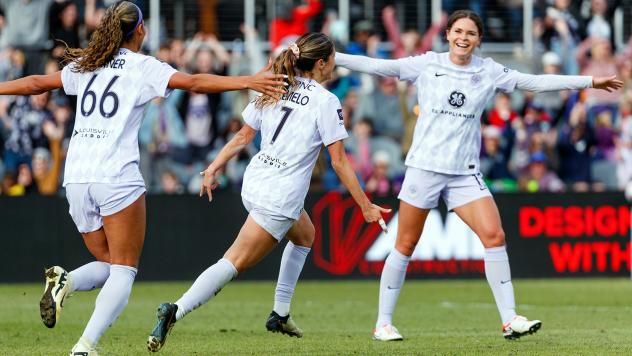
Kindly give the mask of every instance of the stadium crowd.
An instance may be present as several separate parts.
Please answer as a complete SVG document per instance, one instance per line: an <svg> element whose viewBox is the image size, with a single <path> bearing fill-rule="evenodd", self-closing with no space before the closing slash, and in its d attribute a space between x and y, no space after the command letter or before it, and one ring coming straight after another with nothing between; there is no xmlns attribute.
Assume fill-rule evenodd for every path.
<svg viewBox="0 0 632 356"><path fill-rule="evenodd" d="M626 83L623 90L611 93L589 89L581 92L567 92L499 94L482 119L481 169L492 191L550 192L623 190L632 179L632 37L625 47L615 50L613 14L620 1L594 0L536 1L533 29L535 48L525 72L551 74L616 75ZM228 50L215 35L200 32L191 38L165 40L155 52L156 57L181 71L235 75L255 72L264 66L268 57L307 30L325 32L337 42L337 51L383 58L397 58L425 53L441 42L446 16L423 32L402 29L393 6L383 7L381 16L384 37L376 29L376 24L363 20L353 22L350 41L344 42L344 24L318 0L308 0L279 14L271 25L269 40L272 51L268 54L266 43L253 28L242 26L243 40ZM241 113L254 94L246 91L217 94L197 94L175 90L167 99L156 99L147 105L140 133L141 168L150 193L176 194L199 193L199 174L243 124ZM358 176L367 191L379 196L397 193L403 179L405 155L410 147L418 110L414 86L389 78L379 79L338 68L328 88L341 100L345 124L351 136L344 143ZM14 196L29 194L57 195L63 193L61 186L65 152L72 134L77 98L67 96L61 90L30 97L0 97L0 194ZM31 74L54 72L61 69L65 43L72 47L83 46L111 1L0 0L0 80L5 81ZM258 144L256 140L227 165L221 179L221 187L238 190L249 159L256 153ZM313 177L312 190L334 190L342 187L323 150ZM522 1L509 1L506 6L513 20L521 23ZM310 26L309 18L325 13L323 28ZM483 1L469 1L471 8L484 12Z"/></svg>

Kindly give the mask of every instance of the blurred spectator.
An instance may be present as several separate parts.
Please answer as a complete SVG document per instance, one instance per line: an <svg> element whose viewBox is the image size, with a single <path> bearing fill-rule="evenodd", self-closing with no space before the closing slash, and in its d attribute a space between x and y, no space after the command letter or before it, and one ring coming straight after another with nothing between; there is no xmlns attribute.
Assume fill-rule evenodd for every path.
<svg viewBox="0 0 632 356"><path fill-rule="evenodd" d="M17 185L23 188L23 195L29 195L33 194L37 192L37 188L34 183L32 174L30 166L27 164L20 164L18 168Z"/></svg>
<svg viewBox="0 0 632 356"><path fill-rule="evenodd" d="M373 124L371 120L366 118L360 120L353 125L353 129L351 137L345 140L345 146L350 152L353 158L352 162L355 172L360 175L361 179L364 181L369 177L373 169L371 159L372 154L371 141L371 137L373 134Z"/></svg>
<svg viewBox="0 0 632 356"><path fill-rule="evenodd" d="M178 110L184 122L185 129L189 146L189 153L188 154L189 164L198 161L205 161L207 156L212 149L219 132L219 109L222 97L220 93L208 94L202 94L185 92L178 106ZM202 42L200 42L201 35L198 35L197 43L193 43L187 50L187 53L197 53L192 73L201 73L224 74L225 68L224 66L225 62L220 59L224 54L216 57L211 49L202 47ZM216 50L221 46L214 39L210 41ZM216 64L219 60L220 64Z"/></svg>
<svg viewBox="0 0 632 356"><path fill-rule="evenodd" d="M512 123L515 119L519 117L518 113L512 109L511 104L511 96L507 93L502 92L496 95L494 108L490 113L488 117L488 123L500 129L503 129L507 125Z"/></svg>
<svg viewBox="0 0 632 356"><path fill-rule="evenodd" d="M490 187L493 191L515 191L516 187L515 179L509 170L508 163L508 158L510 147L501 147L502 132L497 126L488 126L483 129L483 140L482 151L480 161L480 171L489 183Z"/></svg>
<svg viewBox="0 0 632 356"><path fill-rule="evenodd" d="M19 50L8 47L0 51L0 81L7 81L17 79L23 76L24 68L26 60L23 52Z"/></svg>
<svg viewBox="0 0 632 356"><path fill-rule="evenodd" d="M46 147L46 140L43 134L42 128L43 122L52 120L52 114L46 107L49 96L48 92L28 97L23 96L17 97L15 101L10 104L5 114L0 113L0 117L3 122L5 130L8 131L8 137L5 143L5 151L4 162L7 170L13 171L17 171L20 164L31 165L31 157L35 148L40 147Z"/></svg>
<svg viewBox="0 0 632 356"><path fill-rule="evenodd" d="M365 190L375 196L382 197L391 196L393 193L392 188L392 184L389 178L389 172L390 158L388 153L383 151L377 151L373 156L372 160L374 166L372 174L368 178L366 182Z"/></svg>
<svg viewBox="0 0 632 356"><path fill-rule="evenodd" d="M160 181L161 182L161 186L160 193L170 195L180 194L184 193L184 188L180 182L178 177L173 171L167 170L162 173Z"/></svg>
<svg viewBox="0 0 632 356"><path fill-rule="evenodd" d="M595 121L595 150L593 156L595 160L601 160L614 161L615 147L615 142L616 133L613 127L613 118L612 113L608 110L603 110L598 112Z"/></svg>
<svg viewBox="0 0 632 356"><path fill-rule="evenodd" d="M400 29L400 25L397 20L394 6L388 5L382 11L382 19L389 41L393 45L392 58L400 58L422 54L431 49L435 38L445 27L447 23L447 14L443 13L440 22L436 24L432 24L430 28L424 33L423 38L418 31L411 29L401 33Z"/></svg>
<svg viewBox="0 0 632 356"><path fill-rule="evenodd" d="M256 148L255 148L252 143L247 146L243 147L238 154L228 161L225 167L225 175L230 185L238 191L241 186L245 171L250 160L257 152ZM241 119L235 117L230 119L224 132L221 137L220 144L216 145L216 150L213 155L218 154L220 149L238 133L244 125Z"/></svg>
<svg viewBox="0 0 632 356"><path fill-rule="evenodd" d="M309 20L320 12L322 5L319 0L307 0L305 5L294 6L294 0L275 0L275 12L276 16L272 21L270 25L269 39L272 49L275 49L285 41L289 41L293 37L298 37L309 31L308 24Z"/></svg>
<svg viewBox="0 0 632 356"><path fill-rule="evenodd" d="M519 175L525 171L528 165L531 154L535 152L535 149L545 149L542 147L555 145L549 140L544 140L544 136L538 136L537 133L548 133L550 129L550 116L540 108L532 104L528 104L525 110L524 117L515 120L512 124L512 151L510 157L510 169L514 174ZM534 148L534 141L536 144Z"/></svg>
<svg viewBox="0 0 632 356"><path fill-rule="evenodd" d="M575 10L570 8L571 0L554 0L553 5L546 8L545 15L542 23L543 29L540 38L546 48L557 53L563 59L562 68L563 74L574 75L579 73L578 65L572 56L577 45L584 36L581 18ZM540 29L534 30L538 37Z"/></svg>
<svg viewBox="0 0 632 356"><path fill-rule="evenodd" d="M594 135L590 126L587 121L587 114L585 106L581 103L577 103L572 110L568 122L564 123L560 129L558 139L558 150L560 158L560 178L570 185L573 191L589 191L591 182L591 172L590 168L591 160L590 151L594 144Z"/></svg>
<svg viewBox="0 0 632 356"><path fill-rule="evenodd" d="M632 93L631 93L622 97L621 108L620 132L617 142L617 149L616 153L617 163L617 174L618 188L621 190L625 189L627 184L632 180Z"/></svg>
<svg viewBox="0 0 632 356"><path fill-rule="evenodd" d="M1 191L3 195L12 196L23 196L25 193L25 187L18 183L18 176L16 171L6 171L4 176L2 179L2 187Z"/></svg>
<svg viewBox="0 0 632 356"><path fill-rule="evenodd" d="M1 48L8 47L7 46L20 49L25 53L26 63L24 75L39 74L43 72L44 63L47 51L51 48L51 43L49 39L49 9L54 0L0 0L0 6L4 11L6 24L3 30Z"/></svg>
<svg viewBox="0 0 632 356"><path fill-rule="evenodd" d="M52 56L60 60L63 56L65 51L66 45L72 48L79 48L81 45L79 35L79 26L77 5L71 1L62 1L56 3L52 6L50 11L51 15L50 30L50 34L53 41L53 45Z"/></svg>
<svg viewBox="0 0 632 356"><path fill-rule="evenodd" d="M602 38L593 37L585 40L577 47L576 58L580 66L582 75L602 76L606 77L618 74L617 63L613 55L610 41ZM591 107L607 106L614 112L614 107L618 102L620 95L620 91L614 91L610 92L603 90L593 89L586 89L587 99L587 104ZM587 55L590 50L590 56Z"/></svg>
<svg viewBox="0 0 632 356"><path fill-rule="evenodd" d="M150 190L156 189L163 172L169 168L176 161L184 163L188 160L187 155L187 148L188 142L183 122L176 105L185 92L176 89L168 98L156 98L146 106L143 120L139 133L139 141L142 153L148 159L141 159L141 166L148 186Z"/></svg>
<svg viewBox="0 0 632 356"><path fill-rule="evenodd" d="M354 114L356 120L365 117L371 117L375 134L392 138L397 141L401 139L404 130L402 114L396 79L391 77L382 77L378 79L379 83L377 90L361 96L359 102L358 110Z"/></svg>
<svg viewBox="0 0 632 356"><path fill-rule="evenodd" d="M605 39L611 43L611 45L614 44L614 33L612 24L615 7L609 7L607 0L590 0L590 16L585 20L587 37L600 38Z"/></svg>
<svg viewBox="0 0 632 356"><path fill-rule="evenodd" d="M532 192L562 192L565 188L564 183L559 179L555 173L548 170L547 163L547 156L542 152L536 152L531 155L527 174L521 177L519 181L519 186L521 191Z"/></svg>
<svg viewBox="0 0 632 356"><path fill-rule="evenodd" d="M543 108L552 119L552 125L555 125L560 119L563 114L564 105L568 98L568 91L546 91L548 92L526 93L527 100L532 102L534 106ZM562 60L557 53L549 51L542 56L542 60L543 74L556 75L560 74Z"/></svg>
<svg viewBox="0 0 632 356"><path fill-rule="evenodd" d="M380 58L387 58L387 54L380 50L378 46L380 41L380 39L375 33L373 24L367 20L361 20L354 24L353 29L353 36L352 41L349 42L346 48L346 53L350 54L361 55Z"/></svg>

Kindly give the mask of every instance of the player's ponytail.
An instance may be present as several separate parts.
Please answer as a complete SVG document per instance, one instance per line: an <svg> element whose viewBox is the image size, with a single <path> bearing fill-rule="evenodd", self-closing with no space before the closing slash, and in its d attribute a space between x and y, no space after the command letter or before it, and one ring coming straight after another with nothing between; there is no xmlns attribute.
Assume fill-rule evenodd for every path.
<svg viewBox="0 0 632 356"><path fill-rule="evenodd" d="M294 87L297 83L295 77L302 73L309 72L313 70L316 63L319 59L327 60L334 50L334 44L327 36L321 33L312 32L305 34L289 45L287 49L283 50L274 61L272 69L274 74L286 74L289 85L288 91L292 91ZM266 95L262 95L255 100L255 107L262 108L277 102L276 98Z"/></svg>
<svg viewBox="0 0 632 356"><path fill-rule="evenodd" d="M106 11L103 18L96 29L93 33L87 46L85 49L77 48L66 48L66 52L64 56L64 63L74 62L73 70L81 73L94 71L103 66L108 62L112 60L123 43L131 38L135 29L142 23L142 14L139 8L134 4L128 1L123 1L109 7Z"/></svg>

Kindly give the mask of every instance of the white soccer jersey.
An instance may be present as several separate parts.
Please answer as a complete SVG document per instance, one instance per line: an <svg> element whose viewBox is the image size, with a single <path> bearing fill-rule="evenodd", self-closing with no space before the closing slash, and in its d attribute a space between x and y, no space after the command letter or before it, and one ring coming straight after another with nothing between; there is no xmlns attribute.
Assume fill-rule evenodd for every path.
<svg viewBox="0 0 632 356"><path fill-rule="evenodd" d="M167 97L170 91L166 88L170 78L177 70L153 57L135 53L126 49L120 49L118 54L105 66L93 72L81 73L72 71L73 64L64 67L61 74L64 91L69 95L77 95L77 102L75 123L65 164L64 185L71 183L121 183L130 182L144 184L138 165L139 160L138 133L143 115L144 104L157 97Z"/></svg>
<svg viewBox="0 0 632 356"><path fill-rule="evenodd" d="M468 66L457 66L450 61L447 53L428 52L424 55L412 57L400 60L400 79L414 82L418 90L418 99L421 112L415 128L413 142L406 159L407 166L448 174L471 174L479 171L480 137L480 117L490 99L499 91L512 92L516 85L515 71L505 68L491 59L474 56Z"/></svg>
<svg viewBox="0 0 632 356"><path fill-rule="evenodd" d="M343 121L341 105L337 97L313 80L298 77L299 85L295 90L287 94L276 104L262 109L256 109L252 101L243 112L244 121L254 129L260 130L262 139L260 152L252 158L246 170L242 190L242 198L250 202L293 219L298 219L309 187L311 175L321 147L325 146L348 137Z"/></svg>

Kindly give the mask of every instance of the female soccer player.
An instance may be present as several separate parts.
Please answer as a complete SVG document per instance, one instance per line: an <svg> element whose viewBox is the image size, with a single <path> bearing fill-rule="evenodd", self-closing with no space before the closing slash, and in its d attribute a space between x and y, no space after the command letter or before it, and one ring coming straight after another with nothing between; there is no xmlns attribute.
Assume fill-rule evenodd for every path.
<svg viewBox="0 0 632 356"><path fill-rule="evenodd" d="M250 161L245 174L242 190L243 203L249 214L235 241L220 260L201 274L185 294L175 303L164 303L158 307L156 325L148 339L148 350L157 351L164 345L168 332L175 322L216 295L226 284L240 273L253 266L271 251L286 236L289 240L283 254L273 310L266 324L268 330L299 337L303 334L289 316L289 304L300 273L314 238L314 227L303 207L313 168L322 145L326 146L331 156L334 169L361 209L366 222L378 222L385 227L380 213L391 211L372 204L363 192L345 155L343 140L347 135L343 122L341 105L336 96L326 90L321 84L331 78L334 65L334 46L331 40L321 33L309 33L302 36L279 55L274 64L274 73L287 75L291 88L280 100L269 96L260 96L248 105L243 113L246 124L224 147L205 171L200 196L206 193L211 201L212 191L217 185L216 173L261 131L262 141L261 151Z"/></svg>
<svg viewBox="0 0 632 356"><path fill-rule="evenodd" d="M95 346L106 329L119 315L126 305L136 273L145 233L145 186L138 167L139 155L137 138L144 105L154 98L167 96L173 88L205 93L249 88L271 95L281 95L282 76L260 72L253 76L239 77L224 77L209 75L190 75L179 72L152 57L138 54L146 32L141 11L131 2L123 1L109 8L85 49L68 49L66 56L70 63L61 71L49 75L28 77L0 84L0 94L31 95L63 87L67 95L78 95L75 124L66 160L64 183L72 217L88 249L97 259L68 273L57 265L47 270L45 292L40 303L41 316L45 325L52 328L58 320L66 297L73 291L83 291L101 287L92 316L77 344L72 348L71 355L97 355Z"/></svg>
<svg viewBox="0 0 632 356"><path fill-rule="evenodd" d="M477 235L485 248L485 274L494 296L501 317L503 334L508 340L538 331L542 323L537 320L529 320L516 314L514 296L504 235L497 207L479 172L480 128L480 115L497 91L511 92L515 88L532 91L545 91L594 87L609 91L619 89L623 83L614 77L596 78L583 76L527 75L508 69L488 58L482 58L472 54L482 41L483 25L479 16L470 10L460 10L453 13L448 20L446 35L449 45L449 53L434 53L394 60L382 60L337 53L337 65L361 72L394 77L412 82L417 86L421 112L415 128L413 143L406 160L407 170L400 195L398 230L395 248L388 256L381 276L378 319L373 334L374 339L385 341L403 339L392 323L392 316L405 277L407 265L423 230L424 224L430 210L438 205L439 195L443 198L449 210L455 212Z"/></svg>

